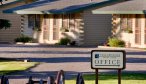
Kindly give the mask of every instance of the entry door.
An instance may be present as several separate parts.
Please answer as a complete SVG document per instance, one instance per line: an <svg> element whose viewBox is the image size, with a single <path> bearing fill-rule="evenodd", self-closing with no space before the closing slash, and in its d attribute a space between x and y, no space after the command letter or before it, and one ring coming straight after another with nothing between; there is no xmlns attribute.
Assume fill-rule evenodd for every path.
<svg viewBox="0 0 146 84"><path fill-rule="evenodd" d="M59 17L61 16L57 15L53 15L53 40L59 40L59 29L60 31L59 24Z"/></svg>

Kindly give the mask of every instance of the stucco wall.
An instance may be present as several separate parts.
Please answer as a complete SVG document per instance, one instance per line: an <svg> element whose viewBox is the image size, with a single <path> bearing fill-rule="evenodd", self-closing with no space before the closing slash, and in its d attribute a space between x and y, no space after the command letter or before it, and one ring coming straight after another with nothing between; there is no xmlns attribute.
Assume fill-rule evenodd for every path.
<svg viewBox="0 0 146 84"><path fill-rule="evenodd" d="M87 10L85 11L84 12L83 20L84 22L84 45L100 45L104 44L107 40L110 35L111 37L112 23L111 25L112 21L112 15L96 14L92 14L91 10Z"/></svg>
<svg viewBox="0 0 146 84"><path fill-rule="evenodd" d="M16 38L20 36L21 26L21 15L13 14L4 14L3 15L2 10L7 9L18 6L24 4L24 2L22 2L15 4L11 5L7 5L3 6L0 7L0 19L5 19L9 20L11 24L12 24L10 28L5 30L5 29L0 30L0 42L4 42L13 43L15 38Z"/></svg>
<svg viewBox="0 0 146 84"><path fill-rule="evenodd" d="M115 24L116 26L113 26L117 29L116 33L116 36L120 39L124 41L125 41L126 45L126 47L133 47L146 48L146 44L144 43L145 41L145 30L144 32L145 28L146 23L145 25L145 19L144 15L139 15L141 16L140 21L140 26L141 24L140 30L141 28L140 33L140 43L135 43L136 36L135 35L136 31L135 33L136 26L135 28L136 22L135 14L130 15L134 17L130 19L132 19L132 29L133 33L127 33L123 31L118 34L117 33L118 32L120 31L122 26L120 26L122 25L118 23L120 23L121 18L120 20L120 17L116 17L114 21L115 22L117 23ZM117 24L119 24L118 27ZM115 15L114 16L115 18Z"/></svg>

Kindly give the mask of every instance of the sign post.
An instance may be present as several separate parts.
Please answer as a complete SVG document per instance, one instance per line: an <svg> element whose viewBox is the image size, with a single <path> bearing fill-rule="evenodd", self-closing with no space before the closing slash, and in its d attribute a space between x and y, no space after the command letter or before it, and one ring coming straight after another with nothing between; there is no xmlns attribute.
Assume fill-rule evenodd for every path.
<svg viewBox="0 0 146 84"><path fill-rule="evenodd" d="M96 69L96 83L94 84L98 84L98 69Z"/></svg>
<svg viewBox="0 0 146 84"><path fill-rule="evenodd" d="M124 69L125 69L126 65L126 55L125 51L121 50L92 50L91 53L91 68L96 70L96 84L98 84L98 77L99 79L98 74L98 70L101 69L114 69L118 70L118 84L121 84L121 70Z"/></svg>
<svg viewBox="0 0 146 84"><path fill-rule="evenodd" d="M121 69L118 69L118 84L121 84Z"/></svg>

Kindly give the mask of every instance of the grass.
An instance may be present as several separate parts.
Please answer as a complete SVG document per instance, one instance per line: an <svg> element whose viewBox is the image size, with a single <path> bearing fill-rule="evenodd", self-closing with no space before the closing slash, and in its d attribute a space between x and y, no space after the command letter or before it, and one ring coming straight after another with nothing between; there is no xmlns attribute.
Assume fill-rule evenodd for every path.
<svg viewBox="0 0 146 84"><path fill-rule="evenodd" d="M23 71L29 69L29 68L34 66L39 63L33 62L27 62L13 61L4 61L0 60L0 75L4 75L7 74L18 71Z"/></svg>
<svg viewBox="0 0 146 84"><path fill-rule="evenodd" d="M134 73L125 73L123 74L122 75L122 82L121 80L122 84L146 84L146 74ZM99 84L118 84L117 75L118 74L100 74L99 77ZM85 81L85 84L95 84L95 75L84 75L83 77ZM71 79L73 80L66 80L66 84L75 84L76 83L76 79Z"/></svg>

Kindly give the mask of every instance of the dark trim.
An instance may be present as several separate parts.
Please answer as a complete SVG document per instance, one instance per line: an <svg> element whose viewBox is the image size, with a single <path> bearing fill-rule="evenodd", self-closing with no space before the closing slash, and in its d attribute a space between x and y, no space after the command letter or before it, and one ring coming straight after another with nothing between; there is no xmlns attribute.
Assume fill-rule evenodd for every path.
<svg viewBox="0 0 146 84"><path fill-rule="evenodd" d="M73 13L82 12L82 11L96 7L100 8L105 6L109 6L117 3L124 2L126 1L124 0L106 0L108 1L99 2L95 3L87 4L87 6L84 6L79 8L75 8L70 10L62 11L63 9L61 10L48 11L48 12L57 14L64 13L62 14L69 13ZM68 9L66 8L65 8L64 9ZM83 5L85 5L84 3Z"/></svg>
<svg viewBox="0 0 146 84"><path fill-rule="evenodd" d="M101 8L102 7L111 5L122 2L125 2L125 0L109 0L101 2L93 3L92 2L88 4L84 4L78 5L81 7L77 8L74 8L70 9L68 8L72 6L69 6L65 8L58 10L51 10L43 11L39 11L37 12L41 12L45 14L45 13L50 14L50 13L53 14L59 14L74 13L81 12L88 9L96 7ZM3 13L14 13L19 10L22 10L23 12L23 9L33 8L34 7L38 4L46 3L49 1L38 1L40 2L36 2L29 4L25 5L16 7L11 9L5 10L4 9Z"/></svg>
<svg viewBox="0 0 146 84"><path fill-rule="evenodd" d="M94 69L98 69L96 68L94 68L92 65L93 59L92 61L93 52L122 52L123 54L123 67L122 68L97 68L99 69L125 69L126 67L126 51L122 50L92 50L91 53L91 68Z"/></svg>
<svg viewBox="0 0 146 84"><path fill-rule="evenodd" d="M2 5L0 5L0 7L6 6L18 3L19 2L26 1L24 0L15 0L17 1L7 3Z"/></svg>
<svg viewBox="0 0 146 84"><path fill-rule="evenodd" d="M17 11L17 10L28 9L28 8L32 8L35 7L35 5L40 5L40 4L47 3L47 2L50 2L48 0L45 0L45 1L38 1L38 2L34 2L20 6L17 6L18 7L10 8L10 9L3 10L3 13L15 13L15 11ZM21 0L21 1L24 1L24 0ZM34 4L36 4L34 5ZM20 2L20 1L19 2ZM13 3L14 4L14 3Z"/></svg>

